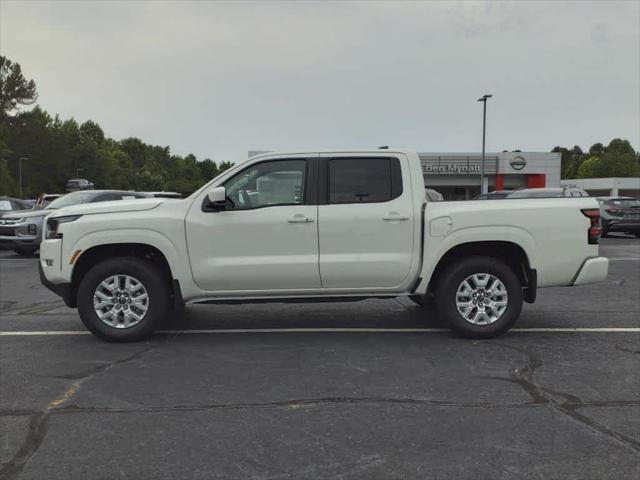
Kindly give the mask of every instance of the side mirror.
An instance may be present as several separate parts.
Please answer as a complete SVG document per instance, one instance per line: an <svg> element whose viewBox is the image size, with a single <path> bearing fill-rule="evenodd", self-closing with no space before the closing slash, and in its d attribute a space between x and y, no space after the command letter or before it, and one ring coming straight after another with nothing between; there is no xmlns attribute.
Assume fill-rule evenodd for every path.
<svg viewBox="0 0 640 480"><path fill-rule="evenodd" d="M224 186L220 186L222 187L217 187L209 191L207 194L210 204L215 205L223 205L226 201L226 190Z"/></svg>

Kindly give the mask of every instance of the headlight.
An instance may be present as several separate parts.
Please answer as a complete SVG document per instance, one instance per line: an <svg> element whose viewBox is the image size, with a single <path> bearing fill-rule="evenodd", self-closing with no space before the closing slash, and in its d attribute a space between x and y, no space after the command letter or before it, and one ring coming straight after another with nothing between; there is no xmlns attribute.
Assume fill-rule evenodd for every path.
<svg viewBox="0 0 640 480"><path fill-rule="evenodd" d="M51 239L62 238L62 234L58 232L58 228L60 224L72 222L76 220L82 216L80 215L71 215L69 216L65 216L50 218L47 221L45 235L45 239Z"/></svg>

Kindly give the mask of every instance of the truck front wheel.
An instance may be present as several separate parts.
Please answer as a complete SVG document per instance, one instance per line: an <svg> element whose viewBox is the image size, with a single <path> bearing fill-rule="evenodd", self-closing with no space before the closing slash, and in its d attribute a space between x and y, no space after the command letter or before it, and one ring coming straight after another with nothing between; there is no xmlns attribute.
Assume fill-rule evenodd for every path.
<svg viewBox="0 0 640 480"><path fill-rule="evenodd" d="M160 324L170 306L170 293L167 280L161 270L149 261L135 257L116 257L102 261L91 268L82 279L78 287L77 300L79 314L84 325L95 335L104 340L118 342L128 342L141 340L150 335Z"/></svg>
<svg viewBox="0 0 640 480"><path fill-rule="evenodd" d="M523 300L520 280L510 267L498 259L490 257L474 256L459 259L450 264L436 280L436 303L439 313L453 329L463 336L471 338L488 338L497 336L510 329L520 315Z"/></svg>

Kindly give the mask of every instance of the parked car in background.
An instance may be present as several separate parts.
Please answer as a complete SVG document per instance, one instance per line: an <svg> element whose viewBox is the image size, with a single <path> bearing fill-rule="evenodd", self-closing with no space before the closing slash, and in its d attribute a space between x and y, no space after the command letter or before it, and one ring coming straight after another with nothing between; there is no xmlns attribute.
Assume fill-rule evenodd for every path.
<svg viewBox="0 0 640 480"><path fill-rule="evenodd" d="M33 205L30 205L27 201L11 197L4 196L0 196L0 217L10 212L20 210L25 210L33 208Z"/></svg>
<svg viewBox="0 0 640 480"><path fill-rule="evenodd" d="M74 192L60 197L48 204L46 208L23 210L8 213L0 218L0 248L9 249L21 255L31 254L38 250L42 239L43 229L43 219L54 210L78 204L141 198L149 198L150 195L138 192L110 190L91 190Z"/></svg>
<svg viewBox="0 0 640 480"><path fill-rule="evenodd" d="M585 190L574 187L568 187L566 188L539 188L523 189L512 192L505 197L509 199L516 198L550 198L573 197L589 197L589 194Z"/></svg>
<svg viewBox="0 0 640 480"><path fill-rule="evenodd" d="M35 208L41 209L47 207L50 203L58 198L59 198L64 194L54 194L42 193L38 198L36 202Z"/></svg>
<svg viewBox="0 0 640 480"><path fill-rule="evenodd" d="M619 232L628 233L640 237L640 199L631 197L597 197L601 208L602 236L607 237L609 232Z"/></svg>
<svg viewBox="0 0 640 480"><path fill-rule="evenodd" d="M66 192L72 192L84 190L93 190L94 184L85 179L71 179L66 182L65 187Z"/></svg>
<svg viewBox="0 0 640 480"><path fill-rule="evenodd" d="M444 199L443 195L439 192L433 189L429 188L425 188L425 193L427 201L433 202L438 201L443 201Z"/></svg>
<svg viewBox="0 0 640 480"><path fill-rule="evenodd" d="M503 199L515 191L511 190L497 190L487 193L478 195L473 198L473 200L490 200Z"/></svg>

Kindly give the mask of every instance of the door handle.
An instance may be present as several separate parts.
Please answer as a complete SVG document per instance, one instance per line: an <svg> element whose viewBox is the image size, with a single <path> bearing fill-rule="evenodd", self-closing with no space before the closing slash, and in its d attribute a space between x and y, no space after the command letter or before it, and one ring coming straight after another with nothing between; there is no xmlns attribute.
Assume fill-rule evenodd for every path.
<svg viewBox="0 0 640 480"><path fill-rule="evenodd" d="M400 215L399 213L394 211L395 212L390 212L386 215L383 218L384 221L404 221L409 220L409 217Z"/></svg>
<svg viewBox="0 0 640 480"><path fill-rule="evenodd" d="M305 215L301 214L297 214L292 217L292 218L288 219L288 223L310 223L315 222L313 218L306 217Z"/></svg>

